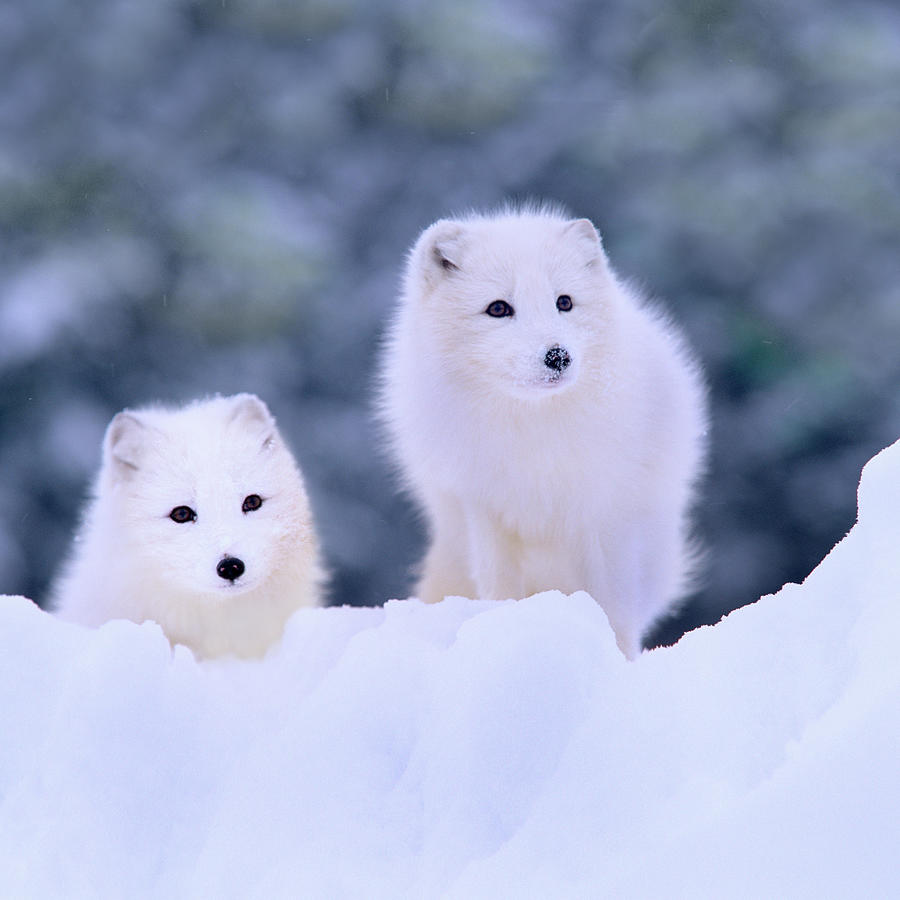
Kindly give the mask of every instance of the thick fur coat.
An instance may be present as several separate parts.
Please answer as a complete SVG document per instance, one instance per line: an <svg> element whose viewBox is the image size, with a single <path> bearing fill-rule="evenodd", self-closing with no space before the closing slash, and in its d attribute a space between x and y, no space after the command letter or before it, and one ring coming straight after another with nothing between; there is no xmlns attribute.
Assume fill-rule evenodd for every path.
<svg viewBox="0 0 900 900"><path fill-rule="evenodd" d="M639 654L644 633L689 587L695 556L687 517L706 449L706 401L701 375L679 332L611 269L595 227L587 219L572 220L554 209L537 208L439 221L426 229L410 251L402 293L385 345L379 410L406 485L425 514L430 540L415 593L428 602L453 594L490 599L520 598L545 589L586 590L604 607L625 654Z"/></svg>
<svg viewBox="0 0 900 900"><path fill-rule="evenodd" d="M251 394L200 401L180 409L150 408L121 412L114 417L105 434L102 466L71 557L52 590L51 602L61 618L94 626L113 618L158 621L171 642L186 644L202 657L230 654L246 657L262 655L281 635L287 618L298 608L321 603L319 549L303 479L265 404Z"/></svg>

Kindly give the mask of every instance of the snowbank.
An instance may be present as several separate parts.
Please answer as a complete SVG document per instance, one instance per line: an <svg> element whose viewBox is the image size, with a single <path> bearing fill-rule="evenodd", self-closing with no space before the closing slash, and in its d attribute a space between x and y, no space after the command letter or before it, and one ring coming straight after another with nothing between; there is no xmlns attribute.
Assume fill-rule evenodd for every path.
<svg viewBox="0 0 900 900"><path fill-rule="evenodd" d="M602 611L585 595L544 594L514 604L452 600L429 608L414 601L390 602L382 609L301 610L292 619L283 643L262 662L196 663L183 647L172 653L157 626L115 622L93 631L58 622L22 598L0 599L0 897L563 897L883 897L895 891L900 833L900 666L896 646L900 615L900 442L870 461L861 481L859 522L809 578L630 664L620 655Z"/></svg>

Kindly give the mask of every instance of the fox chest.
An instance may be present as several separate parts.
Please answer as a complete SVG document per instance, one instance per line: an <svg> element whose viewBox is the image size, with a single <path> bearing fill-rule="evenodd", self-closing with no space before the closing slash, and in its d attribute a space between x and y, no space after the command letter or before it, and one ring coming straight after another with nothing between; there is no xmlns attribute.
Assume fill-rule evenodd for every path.
<svg viewBox="0 0 900 900"><path fill-rule="evenodd" d="M450 451L442 464L448 488L465 506L474 505L503 522L510 530L535 537L549 533L565 533L585 527L587 520L603 517L616 504L622 478L601 463L602 449L570 429L545 431L539 427L522 432L506 432L499 426L494 432L486 431L454 452L448 445L443 448Z"/></svg>

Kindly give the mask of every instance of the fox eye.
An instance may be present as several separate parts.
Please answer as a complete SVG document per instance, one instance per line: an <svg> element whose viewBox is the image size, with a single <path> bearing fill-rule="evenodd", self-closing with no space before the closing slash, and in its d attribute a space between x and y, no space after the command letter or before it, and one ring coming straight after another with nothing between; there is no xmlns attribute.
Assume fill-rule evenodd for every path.
<svg viewBox="0 0 900 900"><path fill-rule="evenodd" d="M573 302L571 296L564 294L557 297L556 304L557 309L562 312L569 312L573 307Z"/></svg>
<svg viewBox="0 0 900 900"><path fill-rule="evenodd" d="M485 311L489 316L498 318L503 317L509 317L514 315L514 309L510 304L503 300L495 300L487 307Z"/></svg>
<svg viewBox="0 0 900 900"><path fill-rule="evenodd" d="M242 511L245 513L259 509L262 506L263 502L262 498L256 494L246 496L242 504Z"/></svg>
<svg viewBox="0 0 900 900"><path fill-rule="evenodd" d="M173 508L169 514L169 518L175 522L181 524L195 521L197 517L196 512L191 508L187 506L178 506Z"/></svg>

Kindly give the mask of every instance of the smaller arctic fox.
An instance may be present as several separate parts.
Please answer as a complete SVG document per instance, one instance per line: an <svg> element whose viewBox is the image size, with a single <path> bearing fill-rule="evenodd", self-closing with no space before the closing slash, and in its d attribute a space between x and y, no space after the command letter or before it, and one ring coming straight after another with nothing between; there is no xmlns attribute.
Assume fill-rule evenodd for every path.
<svg viewBox="0 0 900 900"><path fill-rule="evenodd" d="M647 629L689 588L693 556L687 512L705 454L706 406L703 380L677 329L612 272L594 225L587 219L571 220L556 208L534 207L436 222L423 232L409 253L402 295L385 346L379 409L407 486L425 513L431 540L415 593L429 603L451 594L490 599L520 598L544 590L587 591L604 607L624 654L636 657Z"/></svg>
<svg viewBox="0 0 900 900"><path fill-rule="evenodd" d="M285 621L297 608L320 605L322 576L317 539L302 476L266 405L252 394L198 401L179 409L155 407L120 412L112 419L104 437L102 466L71 558L51 591L51 603L60 618L93 626L114 618L157 621L171 642L185 644L202 658L230 654L243 657L261 656L282 634Z"/></svg>

